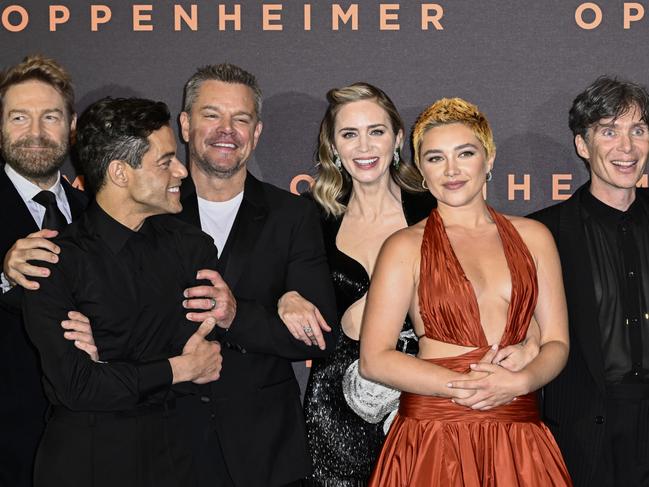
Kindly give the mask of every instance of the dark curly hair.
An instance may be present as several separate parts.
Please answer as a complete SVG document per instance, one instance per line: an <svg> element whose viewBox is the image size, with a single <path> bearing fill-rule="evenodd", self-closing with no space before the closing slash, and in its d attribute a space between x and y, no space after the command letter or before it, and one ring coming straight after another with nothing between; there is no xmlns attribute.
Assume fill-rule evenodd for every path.
<svg viewBox="0 0 649 487"><path fill-rule="evenodd" d="M649 124L649 94L644 86L606 76L602 76L597 79L574 99L569 115L569 126L574 136L580 135L586 140L588 129L604 118L617 118L625 114L630 109L637 109L642 121Z"/></svg>
<svg viewBox="0 0 649 487"><path fill-rule="evenodd" d="M124 161L132 167L137 168L141 166L142 158L149 148L148 135L170 123L170 115L167 104L146 99L132 98L115 98L106 97L90 105L78 119L76 151L80 169L85 179L85 185L92 193L97 193L104 184L106 172L111 161L116 160Z"/></svg>

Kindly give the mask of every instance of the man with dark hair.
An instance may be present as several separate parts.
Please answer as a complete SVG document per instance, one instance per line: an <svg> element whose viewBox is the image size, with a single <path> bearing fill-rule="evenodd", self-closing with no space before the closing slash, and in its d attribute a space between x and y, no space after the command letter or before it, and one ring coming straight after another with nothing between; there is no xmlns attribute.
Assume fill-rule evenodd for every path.
<svg viewBox="0 0 649 487"><path fill-rule="evenodd" d="M547 225L555 237L561 258L569 311L571 347L567 365L558 377L544 388L543 402L544 420L551 429L559 445L576 486L649 486L649 245L649 197L646 190L635 189L644 172L649 152L649 95L644 87L602 76L576 98L570 111L569 122L578 155L586 162L590 171L590 181L576 191L569 200L530 215Z"/></svg>
<svg viewBox="0 0 649 487"><path fill-rule="evenodd" d="M299 390L290 361L324 356L334 348L337 331L321 334L320 325L336 322L335 305L317 211L311 202L256 179L246 168L261 134L261 92L253 75L236 66L221 64L199 68L186 84L184 109L180 118L183 138L189 144L189 165L191 177L183 181L181 218L201 228L214 238L219 258L217 268L237 298L237 315L228 332L217 331L223 344L224 368L220 380L206 386L202 399L186 398L180 406L196 439L193 443L200 457L198 466L203 486L275 486L295 484L311 471ZM313 303L291 312L303 322L304 336L292 336L278 315L277 306L300 302L296 292ZM187 308L204 307L203 297L214 297L204 288L187 289ZM210 314L190 312L189 319L201 319Z"/></svg>
<svg viewBox="0 0 649 487"><path fill-rule="evenodd" d="M58 263L44 262L50 276L36 278L38 289L26 290L23 303L26 330L40 353L46 394L53 408L39 448L34 474L34 485L169 487L194 485L195 472L175 410L175 399L180 391L171 385L190 382L202 384L218 379L221 363L219 344L206 340L216 321L210 317L198 327L185 319L182 304L182 289L196 284L197 271L216 265L211 239L198 230L164 214L181 212L180 185L188 173L176 156L176 143L165 104L146 99L104 99L90 106L79 120L77 147L87 184L96 191L96 199L84 214L54 239L60 250ZM59 323L73 309L89 318L99 355L95 360L62 335ZM218 326L228 328L234 316L235 302L224 284L218 281L216 294L226 312L219 316ZM183 384L183 391L191 391L190 384Z"/></svg>
<svg viewBox="0 0 649 487"><path fill-rule="evenodd" d="M61 177L60 169L68 152L70 136L76 124L73 89L68 73L54 60L38 56L28 56L20 63L7 69L0 77L0 147L4 162L0 166L0 203L2 209L0 240L0 254L3 258L2 292L6 293L17 284L35 289L39 284L29 280L30 276L41 275L48 270L27 261L34 259L56 261L59 248L50 239L86 207L86 197ZM37 353L26 336L20 313L11 312L3 307L0 311L0 424L0 486L31 487L34 454L43 430L46 402L42 389ZM64 326L73 329L81 323L67 319Z"/></svg>

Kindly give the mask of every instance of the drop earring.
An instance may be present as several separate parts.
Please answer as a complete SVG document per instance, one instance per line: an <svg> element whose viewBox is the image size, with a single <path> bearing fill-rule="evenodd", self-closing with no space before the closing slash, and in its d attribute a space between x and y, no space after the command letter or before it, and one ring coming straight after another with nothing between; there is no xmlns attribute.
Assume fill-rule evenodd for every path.
<svg viewBox="0 0 649 487"><path fill-rule="evenodd" d="M392 163L395 169L398 170L400 163L400 156L398 151L395 147L393 157L393 161Z"/></svg>
<svg viewBox="0 0 649 487"><path fill-rule="evenodd" d="M492 179L492 172L493 171L489 170L486 175L486 182L490 182Z"/></svg>

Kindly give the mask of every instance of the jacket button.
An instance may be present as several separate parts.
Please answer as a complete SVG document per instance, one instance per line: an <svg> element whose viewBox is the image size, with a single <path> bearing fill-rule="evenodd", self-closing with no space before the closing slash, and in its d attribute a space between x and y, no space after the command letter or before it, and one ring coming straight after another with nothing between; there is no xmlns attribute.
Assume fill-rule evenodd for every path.
<svg viewBox="0 0 649 487"><path fill-rule="evenodd" d="M201 402L204 403L209 403L211 401L210 397L206 396L201 396L200 399Z"/></svg>
<svg viewBox="0 0 649 487"><path fill-rule="evenodd" d="M595 417L595 424L604 424L605 420L603 416L599 415Z"/></svg>

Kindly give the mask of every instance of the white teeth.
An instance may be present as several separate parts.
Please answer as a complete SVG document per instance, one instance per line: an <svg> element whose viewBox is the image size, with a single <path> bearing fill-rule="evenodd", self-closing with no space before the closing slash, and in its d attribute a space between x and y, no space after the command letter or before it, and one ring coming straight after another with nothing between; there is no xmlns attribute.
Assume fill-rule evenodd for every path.
<svg viewBox="0 0 649 487"><path fill-rule="evenodd" d="M377 161L379 159L377 158L372 158L370 159L354 159L354 162L360 165L368 165L373 163Z"/></svg>
<svg viewBox="0 0 649 487"><path fill-rule="evenodd" d="M168 192L177 193L180 191L180 187L176 186L177 187L172 187L168 189Z"/></svg>
<svg viewBox="0 0 649 487"><path fill-rule="evenodd" d="M228 148L232 149L236 148L236 145L231 143L216 143L211 145L218 147Z"/></svg>
<svg viewBox="0 0 649 487"><path fill-rule="evenodd" d="M611 161L612 164L617 166L624 167L630 167L636 164L638 162L635 160L631 161Z"/></svg>

